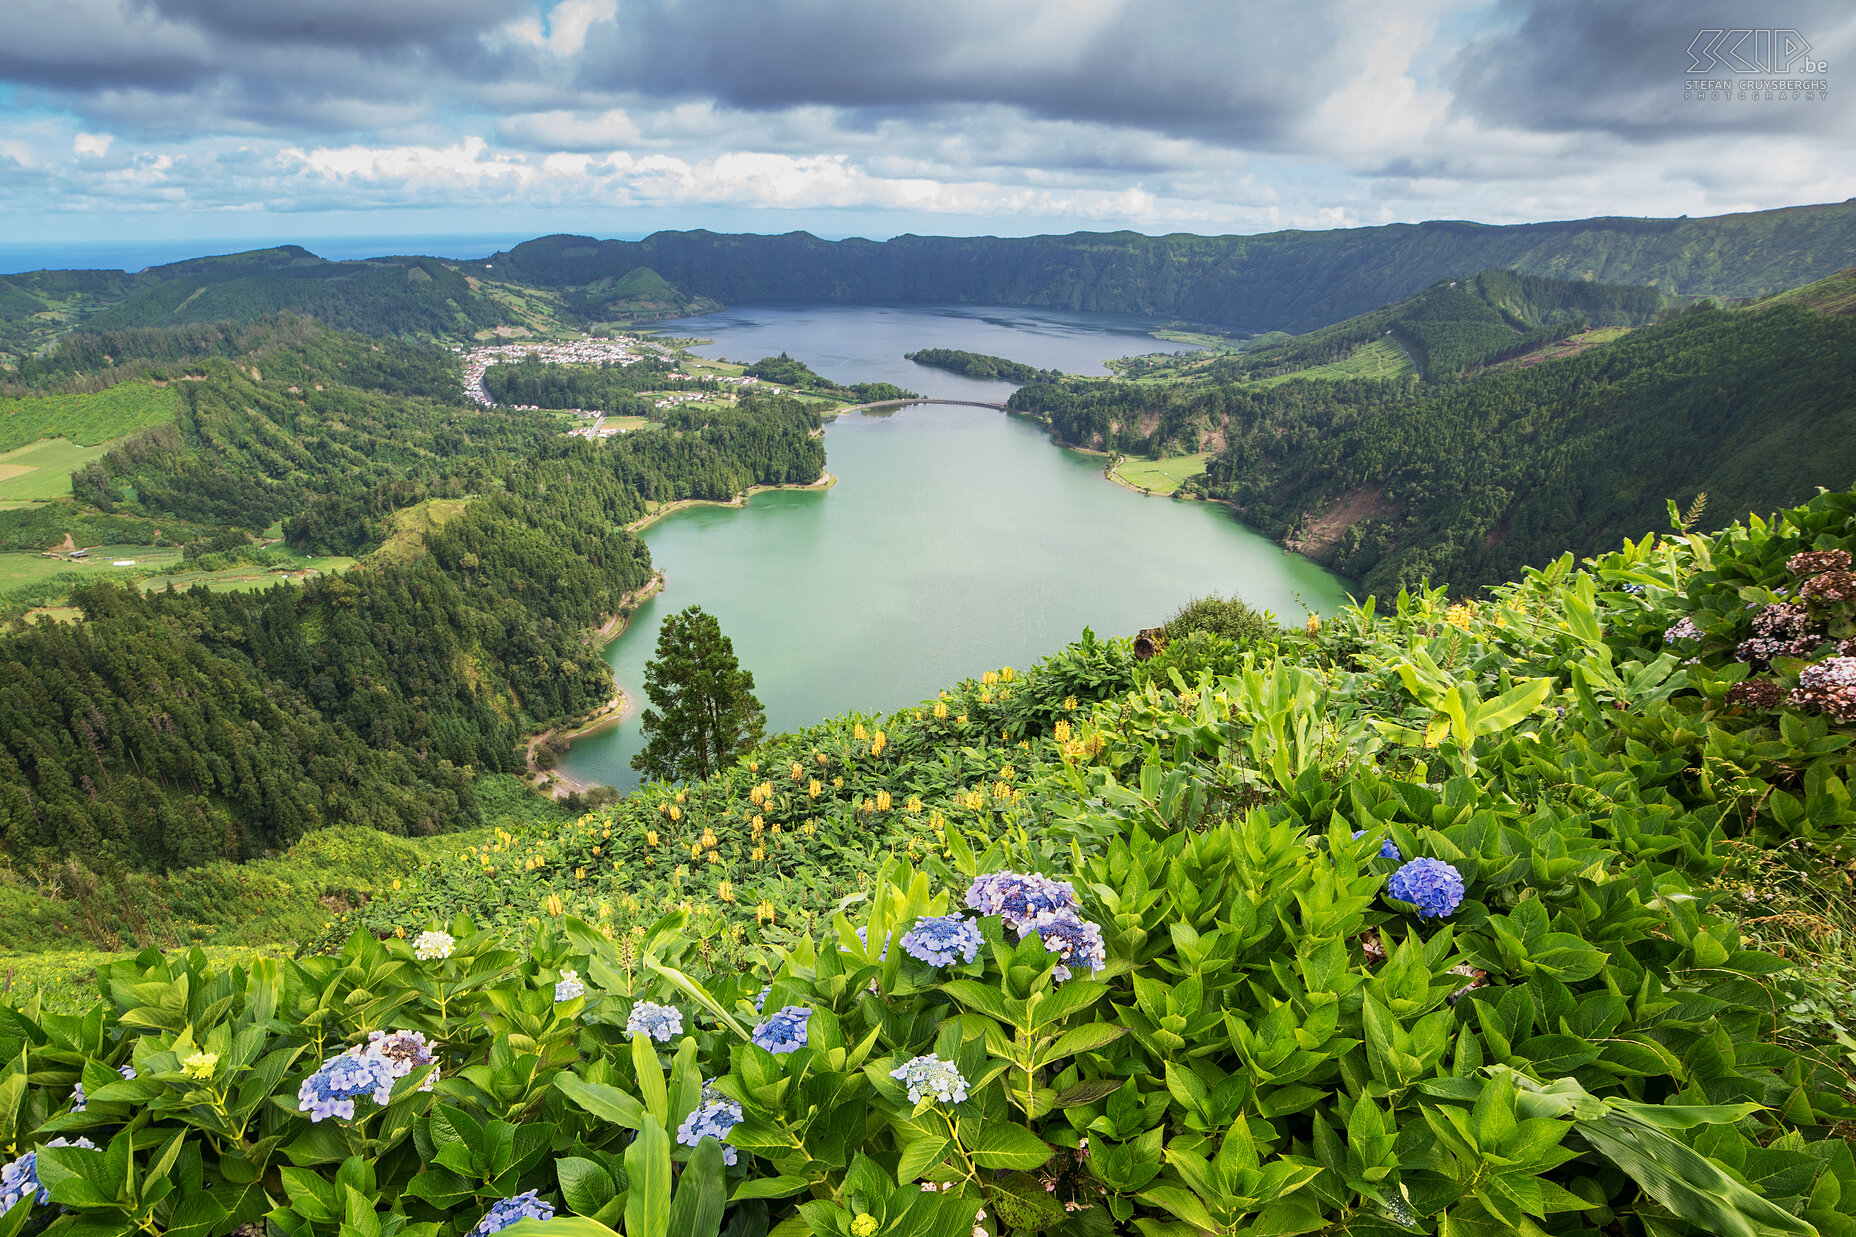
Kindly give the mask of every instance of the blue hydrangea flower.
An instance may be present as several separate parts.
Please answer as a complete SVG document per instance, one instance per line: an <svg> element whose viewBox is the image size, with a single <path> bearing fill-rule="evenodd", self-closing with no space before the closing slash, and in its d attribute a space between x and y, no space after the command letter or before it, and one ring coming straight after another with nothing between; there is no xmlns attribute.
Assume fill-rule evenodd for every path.
<svg viewBox="0 0 1856 1237"><path fill-rule="evenodd" d="M754 1006L757 1013L764 1012L764 1005L766 1000L771 993L771 984L763 987L754 999Z"/></svg>
<svg viewBox="0 0 1856 1237"><path fill-rule="evenodd" d="M1638 596L1643 595L1645 591L1645 587L1642 583L1625 583L1621 589L1626 594Z"/></svg>
<svg viewBox="0 0 1856 1237"><path fill-rule="evenodd" d="M626 1033L631 1036L646 1035L660 1042L669 1042L673 1036L681 1034L683 1029L681 1013L676 1008L640 1000L633 1008L627 1022Z"/></svg>
<svg viewBox="0 0 1856 1237"><path fill-rule="evenodd" d="M967 1081L959 1072L955 1064L941 1059L935 1053L916 1057L890 1072L890 1076L905 1084L911 1104L920 1104L926 1096L950 1105L967 1099Z"/></svg>
<svg viewBox="0 0 1856 1237"><path fill-rule="evenodd" d="M1092 922L1083 919L1068 907L1040 913L1025 924L1020 933L1020 939L1036 933L1048 952L1059 955L1061 960L1054 972L1054 978L1060 983L1072 977L1072 966L1092 973L1101 969L1106 963L1105 944L1099 927Z"/></svg>
<svg viewBox="0 0 1856 1237"><path fill-rule="evenodd" d="M1040 913L1075 907L1077 903L1072 885L1036 874L998 872L985 874L975 879L966 895L967 906L983 915L1000 914L1007 927L1017 929Z"/></svg>
<svg viewBox="0 0 1856 1237"><path fill-rule="evenodd" d="M713 1093L709 1084L704 1084L705 1101L678 1127L677 1140L680 1145L696 1147L704 1136L711 1136L723 1143L723 1158L725 1165L732 1166L737 1163L737 1149L725 1142L729 1131L743 1119L742 1109L737 1103L724 1097L707 1098Z"/></svg>
<svg viewBox="0 0 1856 1237"><path fill-rule="evenodd" d="M859 941L867 948L867 926L859 926L856 931ZM894 933L886 937L883 948L879 956L879 961L886 961L890 940Z"/></svg>
<svg viewBox="0 0 1856 1237"><path fill-rule="evenodd" d="M584 995L585 989L576 970L562 970L554 991L554 1000L558 1003L572 1000Z"/></svg>
<svg viewBox="0 0 1856 1237"><path fill-rule="evenodd" d="M351 1121L355 1114L355 1099L370 1095L378 1104L386 1103L395 1079L392 1065L382 1057L367 1055L357 1048L329 1058L301 1084L298 1095L300 1111L309 1115L313 1123L332 1116Z"/></svg>
<svg viewBox="0 0 1856 1237"><path fill-rule="evenodd" d="M1402 855L1394 841L1388 837L1382 841L1379 857L1396 861L1402 859ZM1357 840L1366 834L1364 830L1357 830L1352 833L1353 840Z"/></svg>
<svg viewBox="0 0 1856 1237"><path fill-rule="evenodd" d="M74 1086L72 1097L73 1103L72 1112L83 1112L87 1110L87 1099L83 1083L79 1080Z"/></svg>
<svg viewBox="0 0 1856 1237"><path fill-rule="evenodd" d="M471 1232L470 1237L487 1237L525 1218L531 1218L541 1221L551 1220L554 1215L554 1206L539 1198L537 1190L530 1190L511 1198L502 1199L494 1203L479 1223Z"/></svg>
<svg viewBox="0 0 1856 1237"><path fill-rule="evenodd" d="M1386 887L1390 897L1417 905L1420 918L1441 918L1454 913L1462 903L1465 893L1465 885L1460 873L1450 864L1428 857L1419 857L1407 863L1392 874Z"/></svg>
<svg viewBox="0 0 1856 1237"><path fill-rule="evenodd" d="M0 1214L8 1211L28 1196L36 1196L36 1204L43 1205L50 1202L50 1191L40 1182L37 1171L37 1149L27 1152L0 1169ZM71 1146L95 1149L95 1144L86 1138L80 1137L73 1141L60 1136L46 1143L45 1147L62 1147Z"/></svg>
<svg viewBox="0 0 1856 1237"><path fill-rule="evenodd" d="M756 1027L751 1036L752 1042L769 1052L777 1055L791 1052L807 1044L807 1024L812 1012L808 1007L787 1005Z"/></svg>
<svg viewBox="0 0 1856 1237"><path fill-rule="evenodd" d="M918 917L910 931L903 935L901 943L904 952L910 956L934 966L951 966L957 961L972 962L984 942L974 922L959 915Z"/></svg>
<svg viewBox="0 0 1856 1237"><path fill-rule="evenodd" d="M132 1064L124 1064L118 1068L118 1072L121 1077L126 1080L132 1080L137 1078L137 1072L135 1068Z"/></svg>

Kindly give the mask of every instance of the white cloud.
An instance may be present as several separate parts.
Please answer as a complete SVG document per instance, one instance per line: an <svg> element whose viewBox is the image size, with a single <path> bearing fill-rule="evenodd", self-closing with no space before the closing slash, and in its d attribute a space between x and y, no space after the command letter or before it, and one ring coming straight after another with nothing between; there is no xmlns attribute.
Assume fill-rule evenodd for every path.
<svg viewBox="0 0 1856 1237"><path fill-rule="evenodd" d="M79 155L102 156L106 154L114 140L114 134L93 134L80 132L74 136L72 144L73 152Z"/></svg>

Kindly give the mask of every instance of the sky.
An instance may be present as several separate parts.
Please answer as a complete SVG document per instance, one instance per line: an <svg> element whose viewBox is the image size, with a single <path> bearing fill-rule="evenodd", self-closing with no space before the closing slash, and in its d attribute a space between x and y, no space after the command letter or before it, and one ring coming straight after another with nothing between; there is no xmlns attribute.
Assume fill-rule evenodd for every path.
<svg viewBox="0 0 1856 1237"><path fill-rule="evenodd" d="M1447 218L1515 222L1608 215L1707 215L1856 197L1856 6L1845 0L1304 0L1292 4L1205 0L10 0L0 67L0 243L159 244L347 238L526 236L561 231L632 237L665 227L868 236L1106 231L1249 233ZM1828 90L1697 98L1697 80L1827 82Z"/></svg>

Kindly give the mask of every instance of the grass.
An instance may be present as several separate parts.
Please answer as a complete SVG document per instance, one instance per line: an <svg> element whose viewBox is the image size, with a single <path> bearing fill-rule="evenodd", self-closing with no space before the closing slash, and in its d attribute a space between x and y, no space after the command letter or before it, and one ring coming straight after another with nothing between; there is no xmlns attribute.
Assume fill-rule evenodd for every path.
<svg viewBox="0 0 1856 1237"><path fill-rule="evenodd" d="M117 576L141 574L134 568L122 568L111 566L116 560L135 559L138 568L180 562L180 549L172 547L126 546L100 546L91 549L88 560L70 561L62 557L52 558L34 553L0 553L0 593L41 582L63 573L102 572Z"/></svg>
<svg viewBox="0 0 1856 1237"><path fill-rule="evenodd" d="M1114 471L1114 475L1126 484L1157 494L1173 494L1182 482L1201 472L1213 453L1201 452L1192 454L1153 460L1124 457Z"/></svg>
<svg viewBox="0 0 1856 1237"><path fill-rule="evenodd" d="M0 454L0 501L19 502L45 501L71 497L71 473L110 450L108 443L85 446L64 438L40 439Z"/></svg>
<svg viewBox="0 0 1856 1237"><path fill-rule="evenodd" d="M1245 384L1260 387L1268 387L1292 380L1328 380L1381 379L1412 375L1416 372L1409 358L1400 346L1388 339L1382 338L1363 346L1341 360Z"/></svg>
<svg viewBox="0 0 1856 1237"><path fill-rule="evenodd" d="M410 563L424 554L426 534L441 528L464 510L471 499L430 499L392 513L391 522L392 530L380 546L368 556L370 562L393 563Z"/></svg>
<svg viewBox="0 0 1856 1237"><path fill-rule="evenodd" d="M146 576L139 583L144 591L161 590L171 586L183 591L197 585L203 585L215 591L248 591L270 587L286 579L293 579L303 572L325 573L346 571L355 566L359 560L344 556L310 557L292 554L290 567L286 570L274 570L258 564L245 564L216 571L184 571Z"/></svg>
<svg viewBox="0 0 1856 1237"><path fill-rule="evenodd" d="M83 446L96 447L141 429L174 421L178 405L174 391L145 382L130 382L92 394L0 399L0 451L7 451L47 438L64 438Z"/></svg>

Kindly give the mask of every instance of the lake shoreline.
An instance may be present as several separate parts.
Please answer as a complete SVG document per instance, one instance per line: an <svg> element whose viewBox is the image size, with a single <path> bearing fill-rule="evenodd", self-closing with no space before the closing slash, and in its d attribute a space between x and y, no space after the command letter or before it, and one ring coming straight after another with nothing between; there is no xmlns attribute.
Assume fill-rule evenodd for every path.
<svg viewBox="0 0 1856 1237"><path fill-rule="evenodd" d="M597 710L567 729L551 728L529 735L523 742L525 761L530 779L537 779L536 788L556 801L572 793L583 793L603 785L574 776L559 766L545 772L537 767L535 756L540 744L558 737L568 743L619 724L631 713L630 695L615 683L615 695ZM624 634L639 606L665 589L668 579L659 569L646 584L620 597L618 611L588 637L589 646L598 651Z"/></svg>
<svg viewBox="0 0 1856 1237"><path fill-rule="evenodd" d="M776 491L819 491L832 489L838 482L838 478L828 470L821 473L817 481L807 484L760 485L752 486L728 500L683 499L672 501L623 527L628 534L642 532L666 517L682 510L705 506L739 509L746 506L747 502L757 494Z"/></svg>

